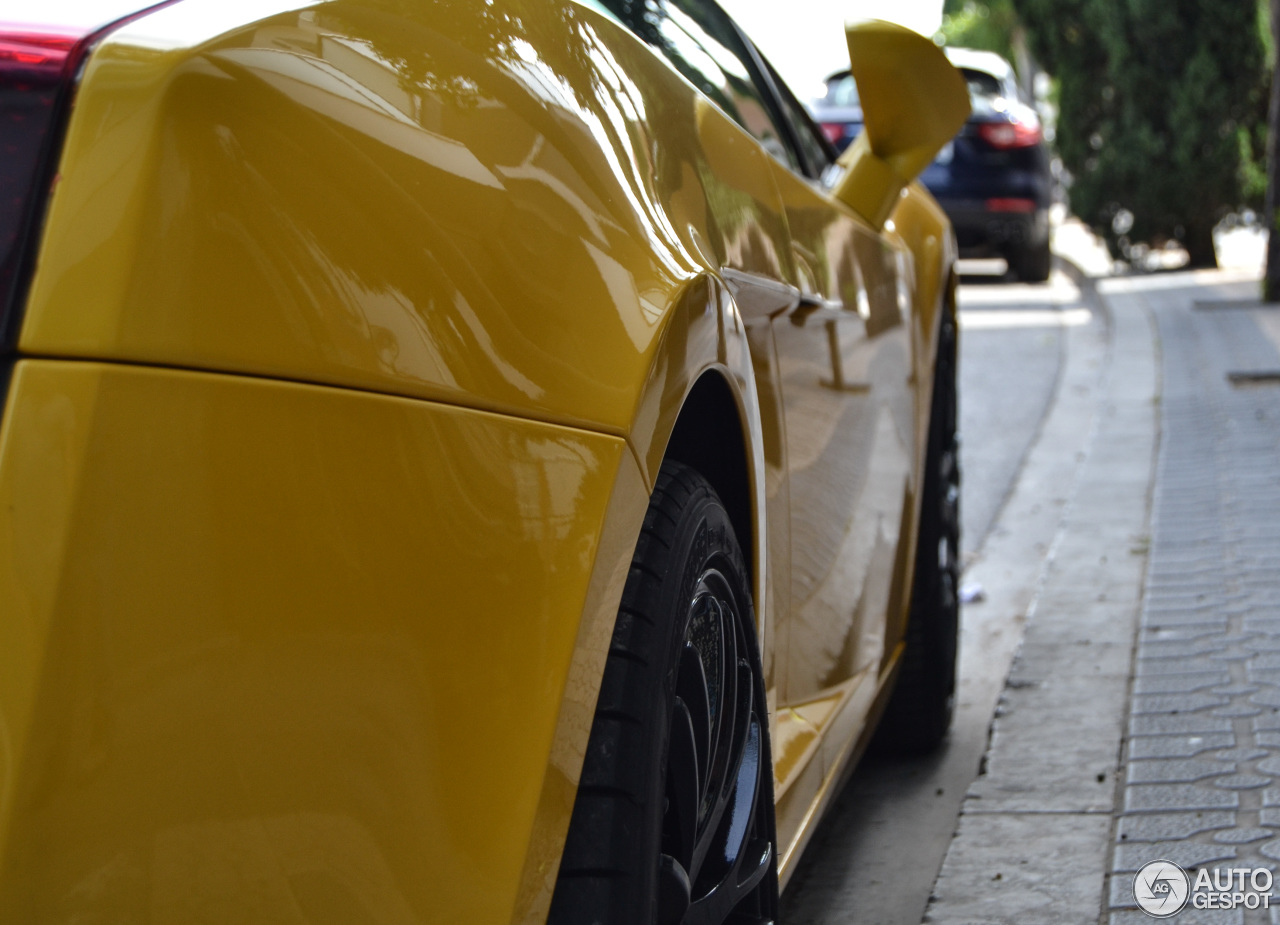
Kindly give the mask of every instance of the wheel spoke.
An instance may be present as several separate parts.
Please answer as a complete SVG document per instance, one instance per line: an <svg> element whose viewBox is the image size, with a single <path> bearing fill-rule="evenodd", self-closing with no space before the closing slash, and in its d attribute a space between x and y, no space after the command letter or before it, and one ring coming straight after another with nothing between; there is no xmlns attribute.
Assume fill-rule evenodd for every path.
<svg viewBox="0 0 1280 925"><path fill-rule="evenodd" d="M686 872L680 862L668 855L662 854L659 860L658 887L658 925L680 925L685 921L690 905L690 883Z"/></svg>
<svg viewBox="0 0 1280 925"><path fill-rule="evenodd" d="M687 869L691 867L697 836L701 773L696 752L697 748L693 721L683 700L677 698L671 722L666 789L667 804L663 824L663 848Z"/></svg>
<svg viewBox="0 0 1280 925"><path fill-rule="evenodd" d="M684 920L684 925L711 923L718 925L728 920L736 907L758 887L768 873L773 862L772 846L768 838L756 838L756 810L760 796L761 746L761 729L759 719L752 714L742 760L737 771L733 804L726 828L728 863L719 882L692 904Z"/></svg>
<svg viewBox="0 0 1280 925"><path fill-rule="evenodd" d="M691 643L686 641L681 656L676 691L676 697L685 704L691 720L699 772L698 783L698 802L695 807L701 803L709 766L711 727L712 719L707 677L699 650Z"/></svg>
<svg viewBox="0 0 1280 925"><path fill-rule="evenodd" d="M703 680L702 687L705 693L708 731L707 758L699 765L703 768L704 780L714 778L714 755L718 747L717 738L725 697L723 688L725 679L723 611L718 601L702 584L692 604L686 642L697 653ZM703 815L706 810L704 791Z"/></svg>
<svg viewBox="0 0 1280 925"><path fill-rule="evenodd" d="M737 634L733 625L721 627L721 657L726 668L722 673L720 708L717 719L699 826L699 833L690 874L697 893L705 879L702 867L716 843L725 809L729 801L729 783L736 769L742 740L738 732L740 721L748 718L742 711L743 706L750 709L750 689L748 687L746 704L741 702L737 664ZM717 601L717 609L725 623L732 621L734 614Z"/></svg>
<svg viewBox="0 0 1280 925"><path fill-rule="evenodd" d="M760 775L760 730L758 721L749 706L743 712L745 721L742 733L742 744L735 769L731 788L728 793L729 802L727 808L728 815L722 851L724 861L729 865L731 874L736 873L741 864L744 845L749 835L749 823L755 807ZM745 674L745 686L750 689L752 679L749 666L743 663L740 669L740 677Z"/></svg>
<svg viewBox="0 0 1280 925"><path fill-rule="evenodd" d="M718 702L713 721L706 791L704 795L704 818L718 796L718 783L722 778L727 760L726 750L731 747L727 738L731 735L736 698L732 689L736 679L736 673L731 669L736 663L736 638L731 626L726 632L726 612L722 602L708 595L711 610L715 615L718 625L716 636L717 645L714 657L714 669L718 682Z"/></svg>
<svg viewBox="0 0 1280 925"><path fill-rule="evenodd" d="M741 712L744 718L740 736L735 736L739 745L723 797L720 821L710 845L710 852L706 861L707 873L696 881L699 895L713 876L721 881L720 890L726 884L739 882L743 876L742 868L747 841L752 835L751 826L760 793L761 735L759 720L748 704ZM746 686L751 689L750 669L744 662L739 673L745 673Z"/></svg>
<svg viewBox="0 0 1280 925"><path fill-rule="evenodd" d="M764 789L764 732L760 721L766 710L756 676L745 653L749 652L747 632L725 579L717 570L709 569L697 585L675 681L676 699L671 721L662 856L663 921L722 925L771 907L754 901L774 863L771 827L761 828L762 801L773 797Z"/></svg>
<svg viewBox="0 0 1280 925"><path fill-rule="evenodd" d="M700 898L717 892L722 897L733 894L737 889L727 886L736 882L744 844L750 833L750 821L755 810L760 778L760 729L752 703L755 688L750 665L744 660L739 662L736 680L735 727L730 734L723 777L713 777L713 785L719 783L719 792L713 811L704 822L695 854L694 896ZM739 901L734 898L727 908L731 908Z"/></svg>

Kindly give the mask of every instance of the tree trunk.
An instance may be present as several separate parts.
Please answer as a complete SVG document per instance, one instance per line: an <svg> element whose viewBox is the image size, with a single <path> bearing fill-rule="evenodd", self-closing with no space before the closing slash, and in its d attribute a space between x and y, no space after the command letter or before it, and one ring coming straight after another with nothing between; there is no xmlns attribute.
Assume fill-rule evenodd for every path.
<svg viewBox="0 0 1280 925"><path fill-rule="evenodd" d="M1272 34L1274 57L1268 115L1268 130L1266 147L1268 183L1265 208L1265 221L1268 232L1267 254L1262 296L1263 302L1280 302L1280 231L1276 231L1280 218L1277 207L1280 196L1280 155L1277 150L1280 130L1280 0L1270 0L1270 26Z"/></svg>
<svg viewBox="0 0 1280 925"><path fill-rule="evenodd" d="M1209 268L1214 268L1218 266L1213 238L1213 222L1187 222L1185 238L1182 242L1188 251L1190 258L1189 267L1198 269Z"/></svg>
<svg viewBox="0 0 1280 925"><path fill-rule="evenodd" d="M1031 56L1024 27L1020 23L1016 23L1012 30L1010 41L1014 54L1019 85L1033 105L1038 103L1035 93L1035 76L1039 69Z"/></svg>

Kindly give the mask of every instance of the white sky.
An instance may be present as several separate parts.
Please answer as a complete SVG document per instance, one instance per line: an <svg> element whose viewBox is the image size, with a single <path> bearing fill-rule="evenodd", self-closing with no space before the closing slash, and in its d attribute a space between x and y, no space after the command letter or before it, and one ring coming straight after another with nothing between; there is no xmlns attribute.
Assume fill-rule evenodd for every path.
<svg viewBox="0 0 1280 925"><path fill-rule="evenodd" d="M926 35L932 35L940 27L942 0L721 0L722 6L743 28L788 83L802 103L815 95L822 81L830 72L849 66L843 30L843 23L867 19L884 19L907 26Z"/></svg>

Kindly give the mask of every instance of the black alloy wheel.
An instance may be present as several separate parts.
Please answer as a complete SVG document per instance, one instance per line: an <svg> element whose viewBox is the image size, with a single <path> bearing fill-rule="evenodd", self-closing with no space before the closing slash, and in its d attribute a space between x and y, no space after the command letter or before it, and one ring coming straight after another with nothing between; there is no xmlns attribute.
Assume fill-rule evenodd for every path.
<svg viewBox="0 0 1280 925"><path fill-rule="evenodd" d="M1019 281L1029 283L1041 283L1047 281L1050 277L1052 258L1049 239L1039 244L1024 244L1009 253L1007 259L1010 268Z"/></svg>
<svg viewBox="0 0 1280 925"><path fill-rule="evenodd" d="M745 564L726 512L711 486L692 468L668 461L661 470L633 561L614 633L548 922L560 925L771 923L776 917L777 884L772 775L766 705Z"/></svg>

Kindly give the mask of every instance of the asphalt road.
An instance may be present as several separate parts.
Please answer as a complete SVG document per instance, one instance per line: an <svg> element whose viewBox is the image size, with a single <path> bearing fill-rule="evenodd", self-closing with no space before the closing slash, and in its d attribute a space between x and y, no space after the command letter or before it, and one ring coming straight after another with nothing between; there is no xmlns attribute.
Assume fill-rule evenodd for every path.
<svg viewBox="0 0 1280 925"><path fill-rule="evenodd" d="M838 925L844 923L919 925L931 890L955 828L961 803L985 750L992 712L1021 628L1013 608L978 604L967 608L962 618L967 640L980 633L994 645L971 645L962 656L959 703L952 733L943 749L926 759L904 760L871 756L857 769L811 843L784 896L781 919L791 925ZM1008 529L1000 517L1058 391L1067 327L1092 323L1079 291L1057 271L1048 285L1028 286L976 273L963 276L960 294L961 324L962 548L966 563L979 559L990 539L1019 528L1016 512ZM961 270L988 271L1000 267L974 265Z"/></svg>

